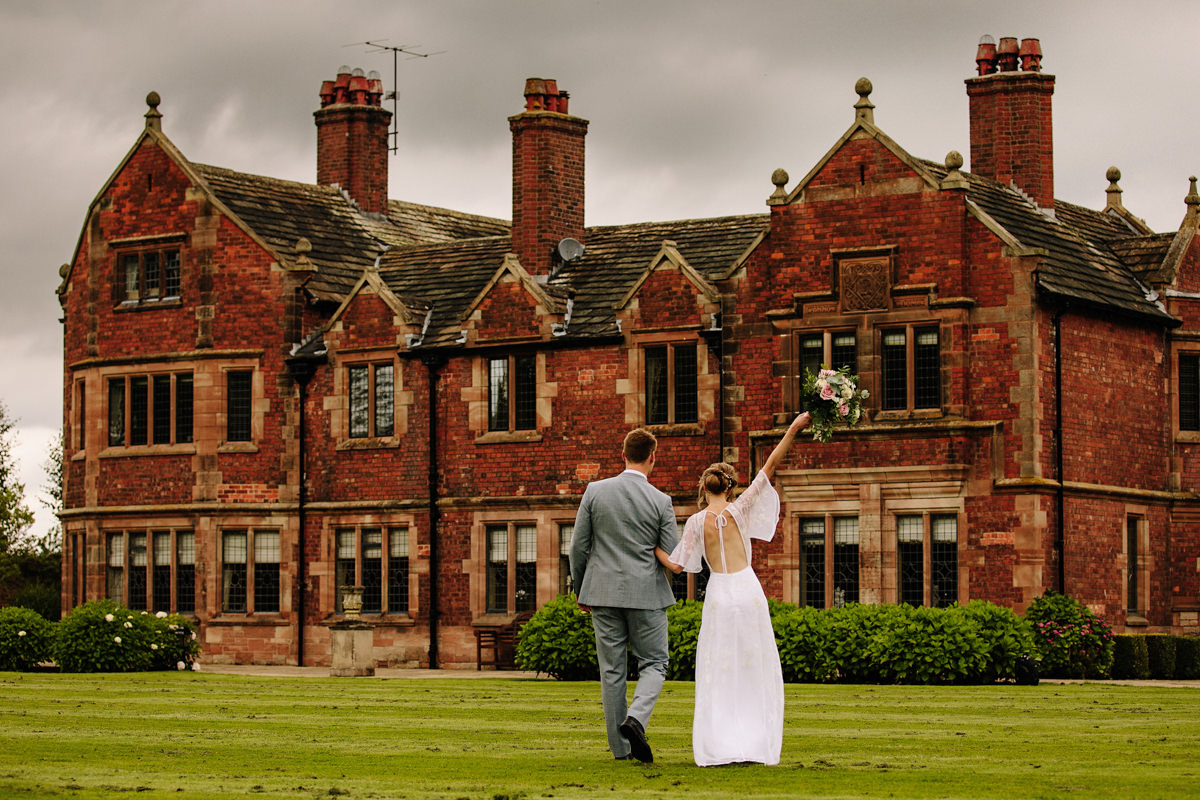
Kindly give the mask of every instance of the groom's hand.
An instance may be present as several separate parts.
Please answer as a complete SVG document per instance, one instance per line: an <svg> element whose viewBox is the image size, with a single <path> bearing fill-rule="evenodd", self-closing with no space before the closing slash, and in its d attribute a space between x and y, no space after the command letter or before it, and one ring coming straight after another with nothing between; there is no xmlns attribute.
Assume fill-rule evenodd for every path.
<svg viewBox="0 0 1200 800"><path fill-rule="evenodd" d="M591 613L591 607L587 605L577 603L578 608L585 613Z"/></svg>

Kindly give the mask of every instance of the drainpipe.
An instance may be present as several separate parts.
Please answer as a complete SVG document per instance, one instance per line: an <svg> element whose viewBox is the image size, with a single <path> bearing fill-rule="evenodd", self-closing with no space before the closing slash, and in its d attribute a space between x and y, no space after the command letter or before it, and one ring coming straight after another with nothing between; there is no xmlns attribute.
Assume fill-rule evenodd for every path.
<svg viewBox="0 0 1200 800"><path fill-rule="evenodd" d="M1053 318L1055 353L1055 414L1056 472L1058 487L1056 493L1056 533L1054 545L1057 557L1057 577L1058 591L1066 595L1065 538L1065 520L1064 503L1065 481L1064 473L1063 412L1062 402L1063 390L1061 321L1065 308L1058 310Z"/></svg>
<svg viewBox="0 0 1200 800"><path fill-rule="evenodd" d="M428 669L437 669L439 665L438 642L439 602L439 573L440 569L438 543L439 539L440 513L438 503L437 388L438 369L446 362L441 354L425 353L421 359L428 372L428 482L430 567L429 596L429 634Z"/></svg>

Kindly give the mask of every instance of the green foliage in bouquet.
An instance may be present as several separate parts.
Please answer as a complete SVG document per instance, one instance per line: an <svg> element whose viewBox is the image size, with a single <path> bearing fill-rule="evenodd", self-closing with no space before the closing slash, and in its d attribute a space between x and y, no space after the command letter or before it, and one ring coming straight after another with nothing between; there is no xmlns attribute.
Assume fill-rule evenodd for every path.
<svg viewBox="0 0 1200 800"><path fill-rule="evenodd" d="M863 416L862 401L869 397L868 391L858 389L858 376L850 374L849 365L834 371L823 365L817 373L807 370L801 392L801 405L811 415L813 439L827 443L832 436L835 423L850 425L857 424Z"/></svg>
<svg viewBox="0 0 1200 800"><path fill-rule="evenodd" d="M522 669L546 674L560 680L595 680L599 677L593 627L589 616L579 608L574 594L560 595L537 611L520 629L515 656L516 663Z"/></svg>
<svg viewBox="0 0 1200 800"><path fill-rule="evenodd" d="M53 625L32 609L12 606L0 608L0 671L29 671L42 662L50 660L53 637Z"/></svg>

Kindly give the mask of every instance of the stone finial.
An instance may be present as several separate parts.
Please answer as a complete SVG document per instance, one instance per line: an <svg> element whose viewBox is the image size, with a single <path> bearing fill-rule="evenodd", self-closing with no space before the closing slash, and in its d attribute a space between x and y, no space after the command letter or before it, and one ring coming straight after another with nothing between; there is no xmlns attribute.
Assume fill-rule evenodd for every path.
<svg viewBox="0 0 1200 800"><path fill-rule="evenodd" d="M303 271L315 271L315 267L308 256L312 249L311 242L305 237L301 237L297 239L293 249L296 255L293 269Z"/></svg>
<svg viewBox="0 0 1200 800"><path fill-rule="evenodd" d="M875 107L873 103L869 100L869 96L873 89L872 83L867 77L862 77L855 83L855 91L859 95L859 99L854 106L856 110L856 119L874 125L873 111Z"/></svg>
<svg viewBox="0 0 1200 800"><path fill-rule="evenodd" d="M941 182L941 189L968 189L968 183L965 177L960 170L964 163L964 159L960 152L953 150L947 153L944 162L946 168L948 172Z"/></svg>
<svg viewBox="0 0 1200 800"><path fill-rule="evenodd" d="M162 100L156 91L150 91L146 97L146 102L149 108L145 115L146 121L146 128L161 131L161 121L162 115L158 110L158 106Z"/></svg>
<svg viewBox="0 0 1200 800"><path fill-rule="evenodd" d="M789 180L789 176L786 170L778 168L771 174L771 181L776 188L772 194L767 200L767 205L781 205L786 203L788 195L784 187Z"/></svg>
<svg viewBox="0 0 1200 800"><path fill-rule="evenodd" d="M1107 197L1106 204L1106 209L1119 209L1123 207L1122 198L1121 199L1122 191L1118 184L1121 177L1121 171L1115 166L1110 166L1106 172L1106 177L1109 182L1106 192Z"/></svg>
<svg viewBox="0 0 1200 800"><path fill-rule="evenodd" d="M1197 176L1192 176L1189 178L1190 184L1189 192L1185 197L1185 203L1188 207L1188 212L1193 213L1200 209L1200 194L1197 190Z"/></svg>

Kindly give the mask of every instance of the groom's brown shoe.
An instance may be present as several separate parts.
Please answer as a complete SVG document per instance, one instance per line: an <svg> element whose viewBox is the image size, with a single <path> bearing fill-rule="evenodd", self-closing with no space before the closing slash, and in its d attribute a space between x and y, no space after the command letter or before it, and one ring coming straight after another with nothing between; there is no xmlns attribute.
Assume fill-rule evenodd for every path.
<svg viewBox="0 0 1200 800"><path fill-rule="evenodd" d="M648 763L653 763L653 755L650 747L646 739L643 726L638 720L632 717L628 717L619 725L619 731L629 742L632 756L641 762Z"/></svg>

